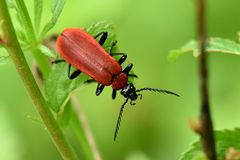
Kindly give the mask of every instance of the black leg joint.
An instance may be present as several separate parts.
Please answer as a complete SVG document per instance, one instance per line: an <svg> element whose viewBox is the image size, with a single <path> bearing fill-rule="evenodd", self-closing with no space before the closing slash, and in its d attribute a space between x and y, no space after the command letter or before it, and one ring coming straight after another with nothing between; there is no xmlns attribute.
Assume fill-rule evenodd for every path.
<svg viewBox="0 0 240 160"><path fill-rule="evenodd" d="M79 70L75 70L72 74L70 73L71 69L71 64L69 64L68 71L68 77L70 80L74 79L78 76L80 75L81 71Z"/></svg>
<svg viewBox="0 0 240 160"><path fill-rule="evenodd" d="M109 52L111 56L112 53L112 49L113 51L114 46L116 46L117 42L115 39L112 43L111 41L111 46Z"/></svg>
<svg viewBox="0 0 240 160"><path fill-rule="evenodd" d="M96 95L99 96L102 92L105 86L102 84L98 83L98 85L96 91Z"/></svg>
<svg viewBox="0 0 240 160"><path fill-rule="evenodd" d="M121 64L126 60L127 56L128 55L124 55L118 60L119 64Z"/></svg>
<svg viewBox="0 0 240 160"><path fill-rule="evenodd" d="M117 91L114 89L113 88L112 95L112 96L113 101L116 97L116 95Z"/></svg>
<svg viewBox="0 0 240 160"><path fill-rule="evenodd" d="M128 74L128 77L138 78L139 77L135 74Z"/></svg>
<svg viewBox="0 0 240 160"><path fill-rule="evenodd" d="M85 81L83 82L87 84L88 84L96 82L94 79L89 79Z"/></svg>
<svg viewBox="0 0 240 160"><path fill-rule="evenodd" d="M82 72L79 70L77 70L73 72L69 77L70 80L77 78L80 74Z"/></svg>
<svg viewBox="0 0 240 160"><path fill-rule="evenodd" d="M102 35L99 41L99 44L102 46L106 40L108 36L108 32L101 32L94 37L95 39L101 35Z"/></svg>
<svg viewBox="0 0 240 160"><path fill-rule="evenodd" d="M133 66L133 64L129 64L122 72L126 74L128 74L132 68Z"/></svg>
<svg viewBox="0 0 240 160"><path fill-rule="evenodd" d="M56 64L61 63L66 61L62 59L59 60L56 60L51 62L52 64Z"/></svg>

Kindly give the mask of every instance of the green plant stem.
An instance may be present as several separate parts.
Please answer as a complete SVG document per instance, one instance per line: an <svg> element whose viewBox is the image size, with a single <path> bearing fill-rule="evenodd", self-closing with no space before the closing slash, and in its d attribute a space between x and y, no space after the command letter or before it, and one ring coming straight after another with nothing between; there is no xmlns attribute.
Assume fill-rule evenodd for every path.
<svg viewBox="0 0 240 160"><path fill-rule="evenodd" d="M198 130L199 135L200 133L202 148L208 160L217 160L214 135L213 130L213 126L211 116L211 115L208 92L208 73L207 62L206 45L206 41L205 14L205 10L206 0L197 0L196 3L198 26L199 47L200 52L199 59L199 74L200 84L201 102L200 115L199 119L200 123L200 127Z"/></svg>
<svg viewBox="0 0 240 160"><path fill-rule="evenodd" d="M3 20L2 31L3 31L3 35L2 39L6 45L8 52L11 57L20 76L26 88L36 107L36 108L40 115L53 141L57 147L63 158L67 160L77 160L76 154L73 151L71 147L67 142L65 137L58 125L41 93L31 72L24 56L21 48L17 39L15 31L13 27L5 0L0 0L0 21Z"/></svg>
<svg viewBox="0 0 240 160"><path fill-rule="evenodd" d="M24 0L16 0L17 10L20 15L18 16L21 22L21 23L25 29L25 35L27 38L27 39L31 45L30 51L33 53L34 58L39 66L40 70L45 78L48 77L49 69L49 63L47 59L41 52L37 47L38 47L39 43L42 43L38 40L36 35L38 32L35 33L32 22L30 17L26 6L24 2ZM41 17L40 16L37 23L41 23L40 22ZM38 2L33 2L36 3ZM41 9L40 7L39 9Z"/></svg>

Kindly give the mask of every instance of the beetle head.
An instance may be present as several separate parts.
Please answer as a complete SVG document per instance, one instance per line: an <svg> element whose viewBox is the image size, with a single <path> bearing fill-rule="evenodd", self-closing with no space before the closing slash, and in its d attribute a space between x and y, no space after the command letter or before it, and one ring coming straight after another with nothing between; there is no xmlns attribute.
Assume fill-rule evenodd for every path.
<svg viewBox="0 0 240 160"><path fill-rule="evenodd" d="M138 96L136 93L136 89L133 84L129 84L127 85L121 90L121 94L126 98L130 98L129 99L134 101L135 100L139 97Z"/></svg>

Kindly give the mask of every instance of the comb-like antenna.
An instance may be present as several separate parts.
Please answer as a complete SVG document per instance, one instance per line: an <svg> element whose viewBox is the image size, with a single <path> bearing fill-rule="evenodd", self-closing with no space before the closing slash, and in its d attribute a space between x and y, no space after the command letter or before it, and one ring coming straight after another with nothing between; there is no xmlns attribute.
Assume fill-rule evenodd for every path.
<svg viewBox="0 0 240 160"><path fill-rule="evenodd" d="M129 98L128 97L121 107L119 114L118 119L116 126L114 137L114 142L116 140L120 126L121 122L121 120L124 108L125 108L126 103L127 103Z"/></svg>
<svg viewBox="0 0 240 160"><path fill-rule="evenodd" d="M180 97L179 95L175 93L170 91L157 88L141 88L143 89L139 89L134 92L148 91L160 92L161 93L170 94Z"/></svg>

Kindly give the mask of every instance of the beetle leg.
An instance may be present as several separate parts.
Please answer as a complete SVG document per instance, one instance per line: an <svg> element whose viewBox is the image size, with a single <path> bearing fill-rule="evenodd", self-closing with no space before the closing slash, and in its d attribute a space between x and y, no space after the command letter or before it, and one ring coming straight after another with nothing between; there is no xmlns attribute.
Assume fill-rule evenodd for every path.
<svg viewBox="0 0 240 160"><path fill-rule="evenodd" d="M103 90L105 86L102 84L98 83L98 85L96 91L96 95L99 96Z"/></svg>
<svg viewBox="0 0 240 160"><path fill-rule="evenodd" d="M118 92L114 89L113 88L112 95L112 99L115 99L116 98L116 94Z"/></svg>
<svg viewBox="0 0 240 160"><path fill-rule="evenodd" d="M97 82L93 79L89 79L87 80L83 83L87 83L87 84L95 82Z"/></svg>
<svg viewBox="0 0 240 160"><path fill-rule="evenodd" d="M109 53L111 56L115 56L122 55L122 56L127 54L123 53L112 53L112 51L114 47L117 43L117 41L115 39L111 44L110 51L109 49Z"/></svg>
<svg viewBox="0 0 240 160"><path fill-rule="evenodd" d="M111 56L113 48L115 45L116 47L117 41L116 40L115 40L111 42L111 46L109 52Z"/></svg>
<svg viewBox="0 0 240 160"><path fill-rule="evenodd" d="M81 71L79 70L77 70L73 72L69 77L69 79L72 79L70 80L74 79L80 75Z"/></svg>
<svg viewBox="0 0 240 160"><path fill-rule="evenodd" d="M102 46L106 40L108 35L108 32L101 32L99 33L94 37L96 39L98 37L101 36L100 40L99 40L99 44ZM101 35L102 35L102 36Z"/></svg>
<svg viewBox="0 0 240 160"><path fill-rule="evenodd" d="M70 74L71 68L71 64L69 64L68 69L68 76L70 80Z"/></svg>
<svg viewBox="0 0 240 160"><path fill-rule="evenodd" d="M57 60L50 62L53 64L57 64L63 62L65 62L65 60L61 59Z"/></svg>
<svg viewBox="0 0 240 160"><path fill-rule="evenodd" d="M136 105L136 103L131 100L130 103L130 105Z"/></svg>
<svg viewBox="0 0 240 160"><path fill-rule="evenodd" d="M127 56L128 55L124 55L118 60L119 64L121 64L126 60Z"/></svg>
<svg viewBox="0 0 240 160"><path fill-rule="evenodd" d="M123 53L112 53L113 48L117 43L117 42L115 39L111 44L110 51L109 49L109 54L112 56L116 56L120 55L124 56L127 54Z"/></svg>
<svg viewBox="0 0 240 160"><path fill-rule="evenodd" d="M106 34L108 32L101 32L94 36L95 39L99 37L101 35L105 33Z"/></svg>
<svg viewBox="0 0 240 160"><path fill-rule="evenodd" d="M71 75L70 73L71 69L71 64L69 64L68 71L68 77L70 80L74 79L78 76L80 75L81 71L79 70L74 71Z"/></svg>
<svg viewBox="0 0 240 160"><path fill-rule="evenodd" d="M128 77L132 77L137 78L139 77L135 74L128 74Z"/></svg>
<svg viewBox="0 0 240 160"><path fill-rule="evenodd" d="M142 94L137 94L139 98L140 96L140 101L142 98Z"/></svg>
<svg viewBox="0 0 240 160"><path fill-rule="evenodd" d="M110 53L111 56L115 56L122 55L123 56L127 54L124 53Z"/></svg>
<svg viewBox="0 0 240 160"><path fill-rule="evenodd" d="M121 72L124 73L128 74L132 68L133 66L133 64L130 64Z"/></svg>

